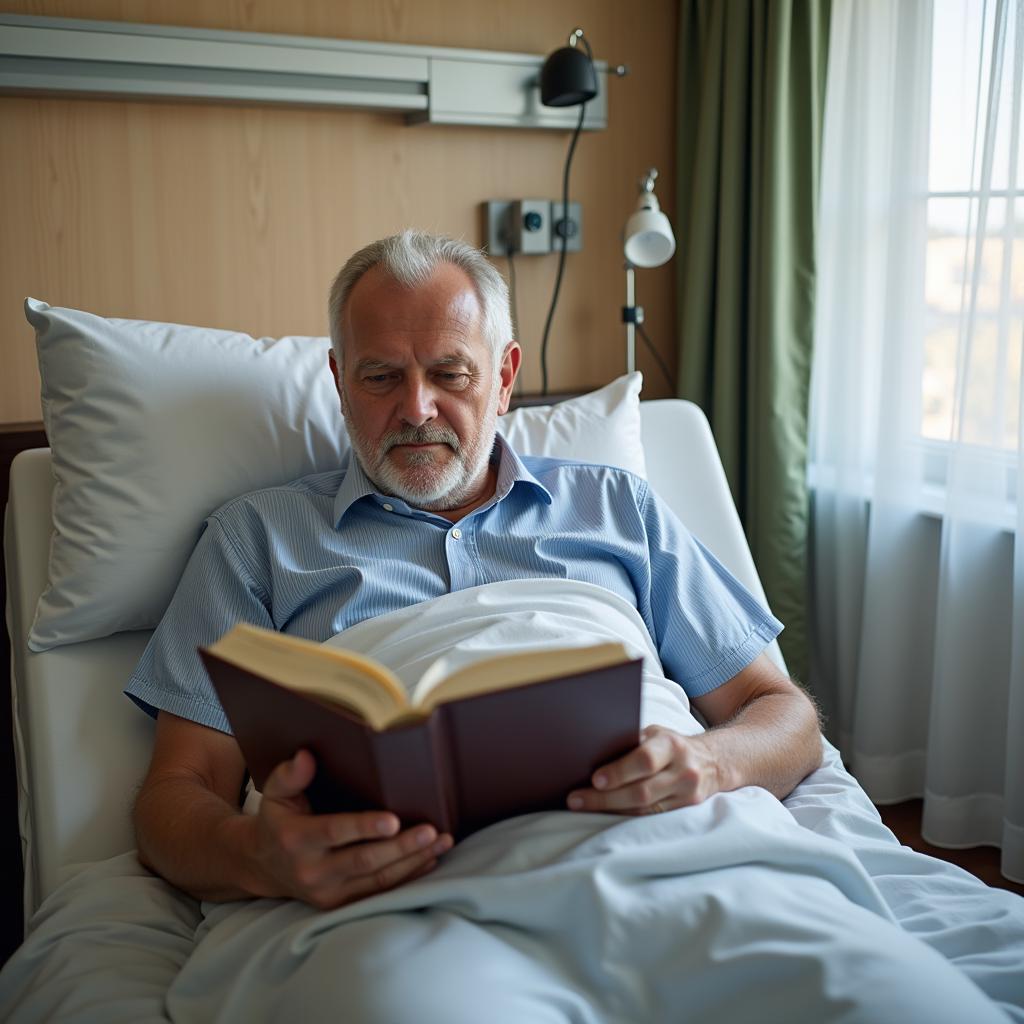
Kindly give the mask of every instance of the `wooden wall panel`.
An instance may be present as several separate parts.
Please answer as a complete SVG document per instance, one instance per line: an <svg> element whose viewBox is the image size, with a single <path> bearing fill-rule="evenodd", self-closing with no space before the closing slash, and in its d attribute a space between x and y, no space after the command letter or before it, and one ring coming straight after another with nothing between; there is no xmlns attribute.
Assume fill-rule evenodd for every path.
<svg viewBox="0 0 1024 1024"><path fill-rule="evenodd" d="M355 247L410 224L483 242L480 203L491 198L559 198L568 133L463 127L406 126L399 115L311 109L63 98L0 97L0 424L39 419L38 382L32 334L20 307L26 295L107 315L179 321L242 330L255 334L326 333L325 294L333 274ZM605 383L623 369L621 226L634 201L636 177L652 163L662 170L658 193L670 217L674 212L674 121L676 8L675 0L590 0L585 6L565 0L299 0L289 4L249 0L212 4L194 0L84 0L79 3L39 1L0 4L10 12L544 53L562 44L580 18L598 58L631 66L630 76L609 82L609 129L582 135L575 157L570 191L584 206L584 252L569 256L549 357L552 391L581 389ZM539 388L539 344L558 259L553 255L516 259L525 388ZM676 346L672 264L636 275L650 330L671 367ZM651 398L669 393L668 386L641 346L638 356Z"/></svg>

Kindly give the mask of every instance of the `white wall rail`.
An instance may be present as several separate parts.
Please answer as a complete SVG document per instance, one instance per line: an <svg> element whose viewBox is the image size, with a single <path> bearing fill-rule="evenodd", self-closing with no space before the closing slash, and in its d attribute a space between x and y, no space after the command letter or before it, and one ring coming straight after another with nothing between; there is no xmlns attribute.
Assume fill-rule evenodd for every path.
<svg viewBox="0 0 1024 1024"><path fill-rule="evenodd" d="M381 110L403 114L408 123L456 124L567 130L575 127L579 108L548 108L541 105L538 78L544 56L524 54L114 22L0 14L0 93L132 97L154 99L286 104ZM597 60L599 96L587 104L583 129L599 130L607 127L607 63Z"/></svg>

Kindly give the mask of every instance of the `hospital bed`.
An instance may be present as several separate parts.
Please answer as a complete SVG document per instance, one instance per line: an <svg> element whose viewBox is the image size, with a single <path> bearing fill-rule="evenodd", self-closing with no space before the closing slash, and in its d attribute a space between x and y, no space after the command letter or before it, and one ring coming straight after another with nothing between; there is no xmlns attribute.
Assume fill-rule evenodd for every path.
<svg viewBox="0 0 1024 1024"><path fill-rule="evenodd" d="M54 471L50 449L23 452L13 462L4 536L7 570L7 625L11 635L14 715L28 940L0 976L0 1016L15 1020L74 1019L252 1019L253 1007L238 998L213 1003L185 966L202 954L215 957L197 976L209 979L272 970L213 937L226 927L223 908L201 906L145 872L135 861L129 808L148 761L154 724L120 692L149 637L148 630L132 630L35 651L26 642L47 579L52 530ZM863 925L869 943L873 921L885 921L890 964L906 962L908 973L935 970L935 989L952 1013L962 1006L991 1020L1024 1018L1024 900L983 886L961 870L902 848L833 750L823 739L824 763L781 807L762 791L744 791L750 814L738 814L734 800L662 816L680 821L678 837L641 832L659 817L629 821L618 830L631 853L615 853L633 870L642 860L652 879L672 874L663 862L650 868L651 859L663 855L686 887L729 876L740 888L680 892L681 908L714 904L719 918L741 920L760 901L770 921L803 876L822 898L814 913L827 916L828 901L841 891L850 935ZM640 436L648 480L695 535L760 599L765 599L707 422L698 407L678 399L639 402ZM755 966L716 990L707 967L723 954L704 926L681 909L673 925L691 937L679 949L674 975L688 962L701 995L685 1020L797 1020L793 1006L810 1005L802 988L852 985L868 999L885 1000L888 980L865 972L853 982L846 974L858 956L821 942L813 972L791 978L781 995ZM481 855L492 831L499 848L462 877L456 864L446 876L385 895L379 912L421 922L441 904L402 904L422 890L433 900L453 899L471 917L481 872L521 873L541 893L546 864L502 861L513 850L565 850L565 832L553 837L529 816L494 826L465 843L464 864ZM301 915L313 912L276 901L269 902L267 933L291 935L289 948L313 961L325 926ZM628 984L605 963L591 1000L614 990L610 1007L625 998L616 985L643 1003L646 968L633 965ZM505 941L527 942L533 925L518 920L520 898L509 907ZM565 1013L565 1020L670 1019L632 1017L636 1010ZM356 911L333 917L340 935L369 925ZM721 942L743 944L765 924L760 919ZM580 908L579 935L603 934ZM594 879L604 868L583 858L580 878ZM959 956L959 971L951 982L938 966ZM150 933L161 952L156 965L145 950ZM542 409L532 423L534 443L544 423ZM539 450L561 455L556 436ZM780 935L795 926L780 909ZM594 839L582 836L572 849L586 850ZM768 655L784 666L775 644ZM109 940L117 953L100 956ZM659 894L658 908L672 904Z"/></svg>
<svg viewBox="0 0 1024 1024"><path fill-rule="evenodd" d="M150 631L134 631L36 653L27 648L26 637L47 578L53 484L49 448L22 452L13 462L5 536L8 577L8 617L13 653L13 677L20 816L26 873L25 892L26 920L73 866L91 862L134 848L129 805L148 764L154 723L123 696L119 683L127 680L149 638ZM706 419L696 405L678 400L644 401L640 406L648 479L679 516L752 592L765 599ZM783 659L775 642L770 650L781 667Z"/></svg>

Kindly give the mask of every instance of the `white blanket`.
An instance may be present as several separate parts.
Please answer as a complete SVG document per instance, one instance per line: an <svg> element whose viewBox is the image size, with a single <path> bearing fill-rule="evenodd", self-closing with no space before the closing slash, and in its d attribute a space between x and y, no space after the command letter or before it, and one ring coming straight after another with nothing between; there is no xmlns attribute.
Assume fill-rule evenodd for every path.
<svg viewBox="0 0 1024 1024"><path fill-rule="evenodd" d="M0 1018L15 1020L329 1020L399 1022L472 1022L839 1021L1024 1021L1024 899L988 888L958 869L900 848L829 747L828 761L783 804L756 787L719 795L699 806L643 818L551 812L520 817L487 828L457 845L431 875L393 891L323 914L293 901L257 900L199 906L146 873L129 855L90 868L56 891L36 915L31 938L0 975ZM336 639L386 661L408 683L440 655L459 661L515 646L619 639L645 658L644 717L691 732L699 730L678 687L664 679L638 615L611 594L587 585L544 581L478 588L359 625Z"/></svg>
<svg viewBox="0 0 1024 1024"><path fill-rule="evenodd" d="M534 579L490 584L459 591L355 625L327 641L327 645L345 647L378 659L397 674L411 694L418 680L429 675L436 680L478 660L500 654L618 641L625 645L632 658L644 658L642 724L657 722L689 735L701 731L682 689L665 678L654 643L637 609L604 587L572 580Z"/></svg>

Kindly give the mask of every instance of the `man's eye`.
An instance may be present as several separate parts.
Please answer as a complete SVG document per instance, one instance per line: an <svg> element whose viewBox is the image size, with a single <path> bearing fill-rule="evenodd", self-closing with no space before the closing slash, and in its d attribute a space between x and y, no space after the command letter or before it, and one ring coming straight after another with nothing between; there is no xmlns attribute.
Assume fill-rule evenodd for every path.
<svg viewBox="0 0 1024 1024"><path fill-rule="evenodd" d="M438 375L441 380L446 383L461 383L468 378L466 373L454 371L441 371Z"/></svg>
<svg viewBox="0 0 1024 1024"><path fill-rule="evenodd" d="M385 373L369 375L363 377L364 383L377 384L381 384L385 383L390 379L390 375Z"/></svg>

